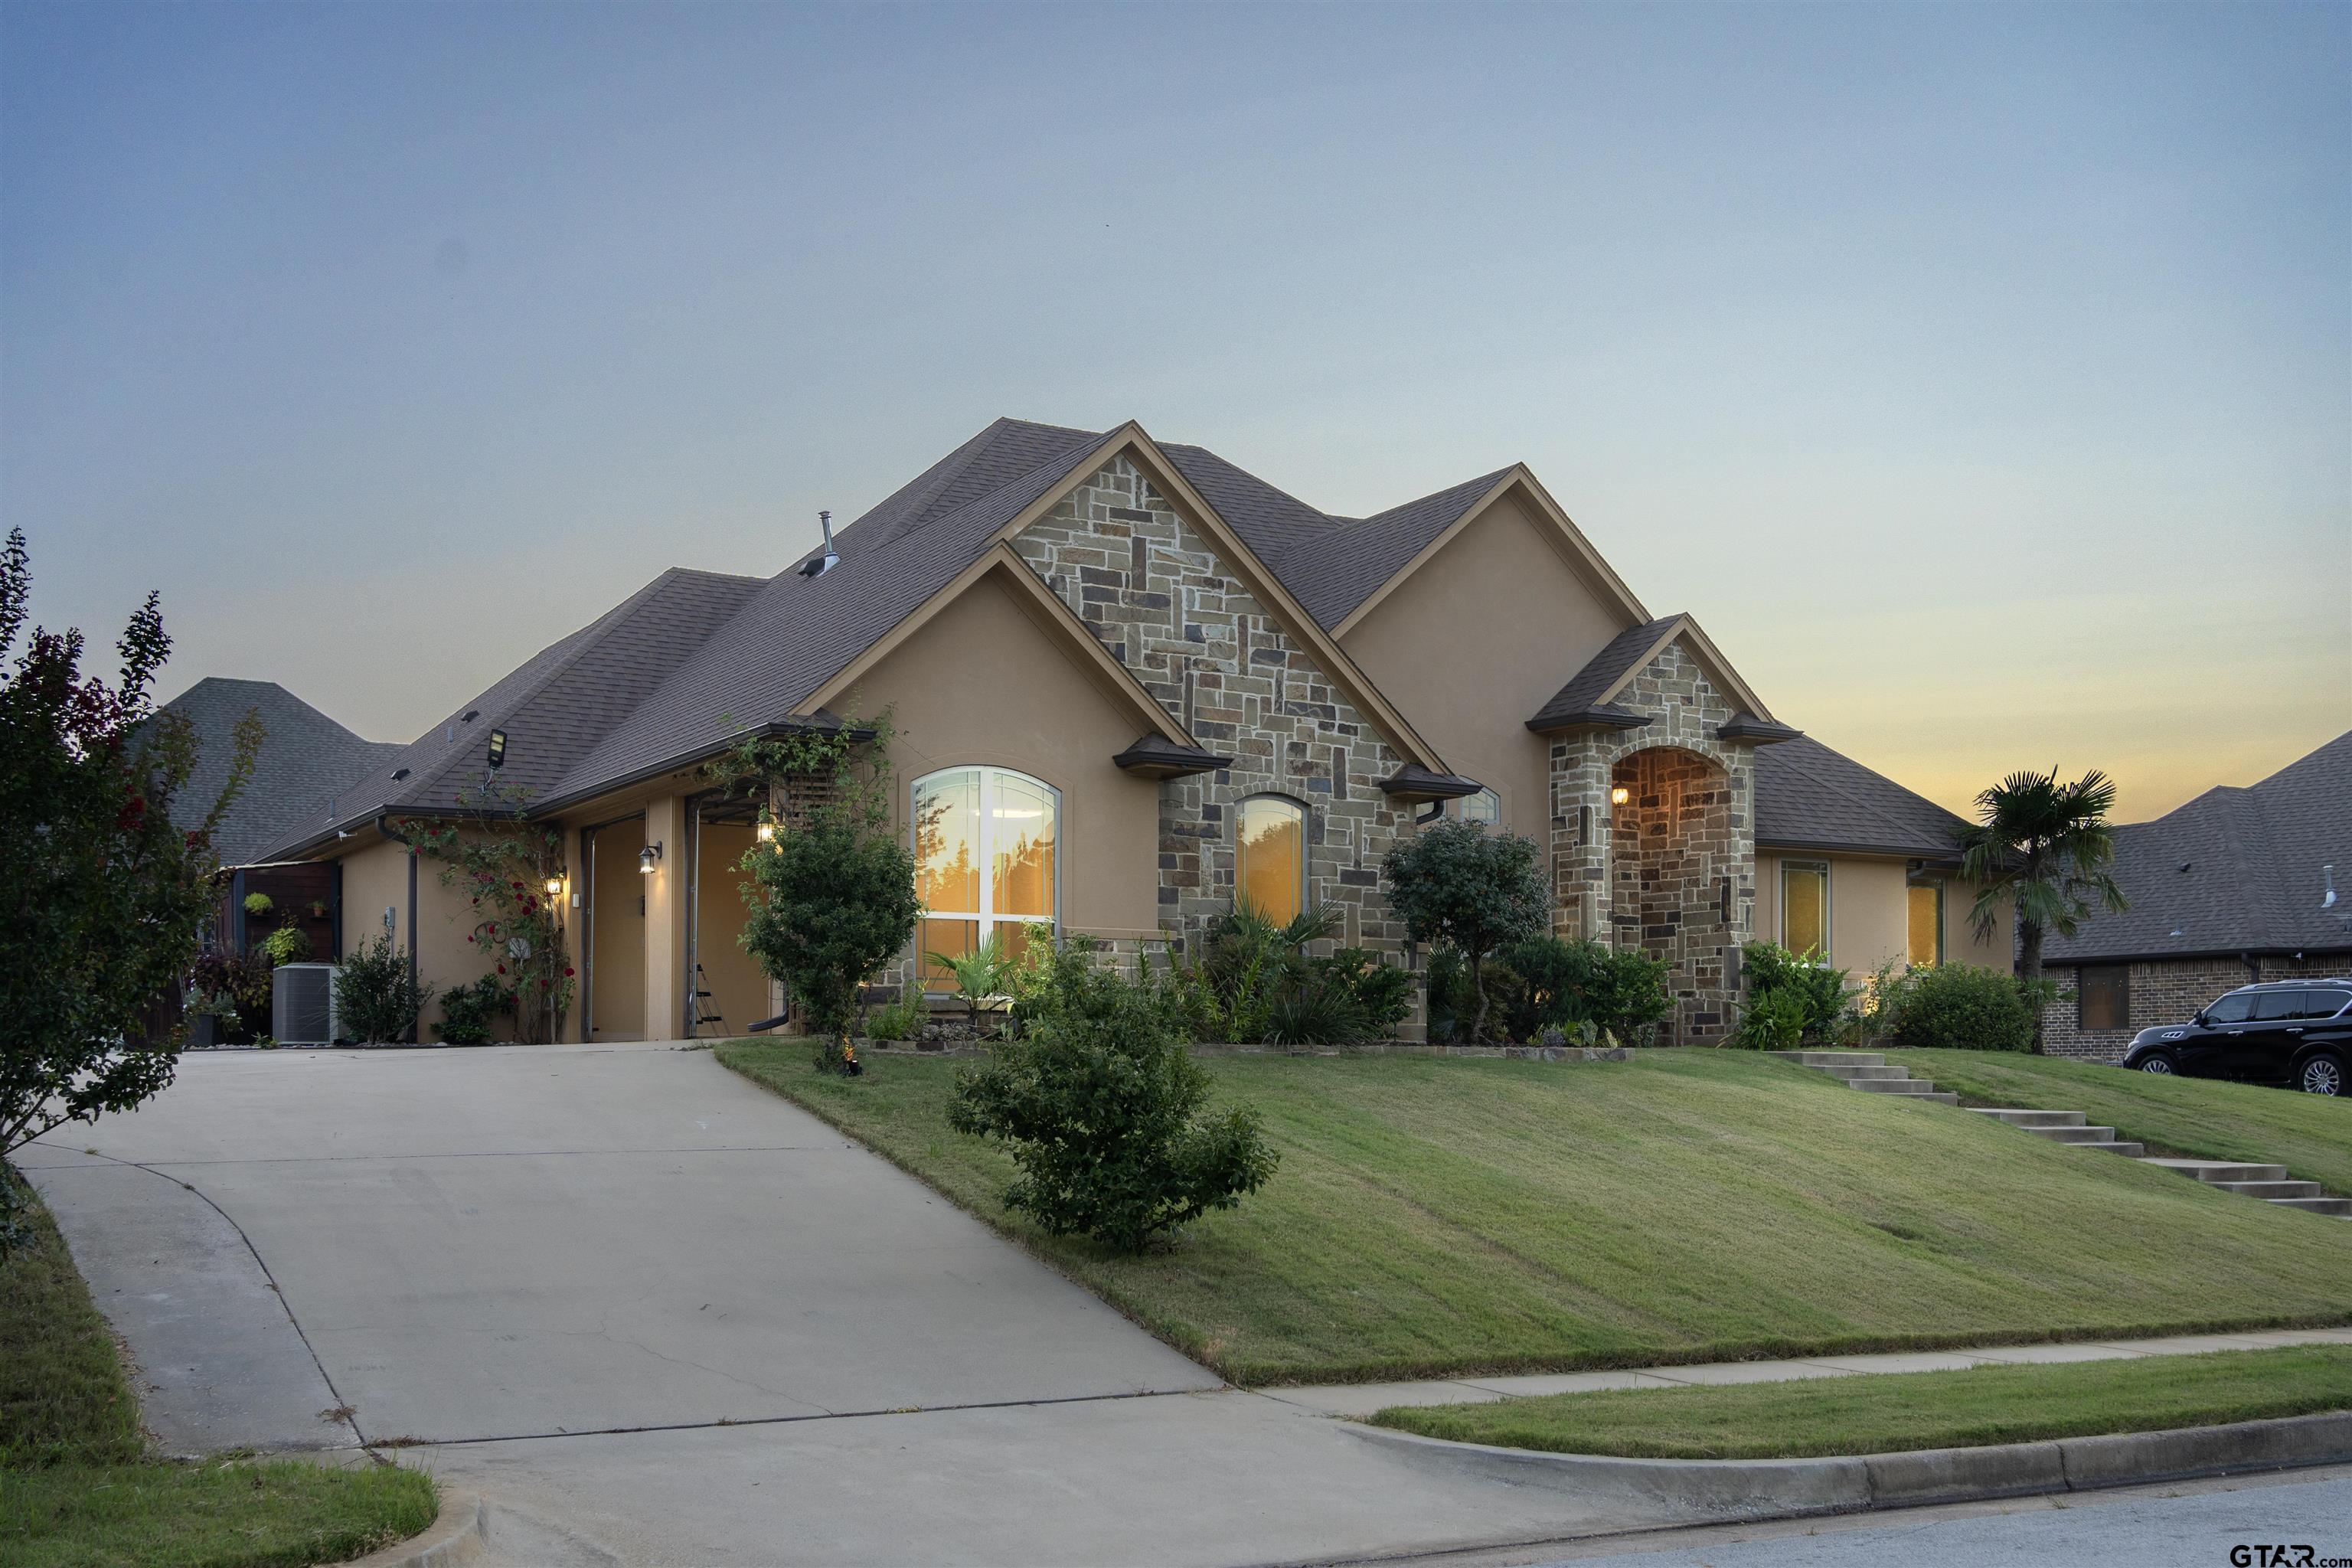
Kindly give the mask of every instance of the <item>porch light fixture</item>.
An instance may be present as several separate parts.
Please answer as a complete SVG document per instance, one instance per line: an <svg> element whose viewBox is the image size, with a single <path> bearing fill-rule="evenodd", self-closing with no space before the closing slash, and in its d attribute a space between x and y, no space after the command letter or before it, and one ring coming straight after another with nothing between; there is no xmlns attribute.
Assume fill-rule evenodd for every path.
<svg viewBox="0 0 2352 1568"><path fill-rule="evenodd" d="M756 831L758 841L761 843L772 843L775 837L775 825L770 821L762 821L758 824Z"/></svg>
<svg viewBox="0 0 2352 1568"><path fill-rule="evenodd" d="M1612 804L1617 805L1627 805L1630 799L1630 789L1626 786L1620 785L1612 787L1611 794Z"/></svg>
<svg viewBox="0 0 2352 1568"><path fill-rule="evenodd" d="M562 889L562 880L561 877L551 876L545 879L544 890L551 899L560 896Z"/></svg>
<svg viewBox="0 0 2352 1568"><path fill-rule="evenodd" d="M507 741L506 732L501 729L493 729L489 733L488 747L488 766L494 770L500 768L503 763Z"/></svg>
<svg viewBox="0 0 2352 1568"><path fill-rule="evenodd" d="M661 841L654 841L642 850L639 858L639 868L641 874L651 875L663 857L663 847Z"/></svg>

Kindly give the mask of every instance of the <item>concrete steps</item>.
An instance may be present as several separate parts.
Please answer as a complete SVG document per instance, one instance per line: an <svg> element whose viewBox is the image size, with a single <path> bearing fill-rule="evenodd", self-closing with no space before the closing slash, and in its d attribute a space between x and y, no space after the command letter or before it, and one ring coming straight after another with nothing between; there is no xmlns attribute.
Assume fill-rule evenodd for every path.
<svg viewBox="0 0 2352 1568"><path fill-rule="evenodd" d="M2281 1206L2352 1219L2352 1199L2325 1195L2316 1183L2291 1180L2283 1165L2168 1158L2149 1158L2143 1143L2118 1140L2114 1128L2088 1124L2085 1112L2030 1108L1971 1108L1969 1111L2054 1143L2121 1154L2232 1193ZM1958 1095L1937 1091L1932 1081L1913 1079L1906 1068L1887 1063L1882 1052L1799 1050L1766 1053L1842 1080L1849 1089L1957 1106Z"/></svg>

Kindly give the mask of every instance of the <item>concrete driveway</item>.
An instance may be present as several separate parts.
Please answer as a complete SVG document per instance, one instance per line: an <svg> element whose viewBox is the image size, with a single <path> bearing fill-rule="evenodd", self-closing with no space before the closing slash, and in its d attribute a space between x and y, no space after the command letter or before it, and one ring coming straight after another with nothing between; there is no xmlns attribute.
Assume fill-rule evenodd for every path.
<svg viewBox="0 0 2352 1568"><path fill-rule="evenodd" d="M551 1047L532 1050L239 1053L191 1057L173 1088L140 1111L53 1137L24 1162L57 1212L102 1304L122 1303L148 1377L194 1397L150 1398L151 1424L174 1447L294 1446L338 1439L317 1412L348 1405L363 1438L480 1439L1216 1388L1217 1379L823 1123L689 1050ZM207 1390L242 1386L243 1425ZM287 1311L248 1310L274 1283Z"/></svg>
<svg viewBox="0 0 2352 1568"><path fill-rule="evenodd" d="M698 1051L652 1047L196 1055L147 1108L50 1136L21 1162L53 1207L85 1276L139 1363L147 1420L171 1451L403 1444L399 1456L490 1498L495 1554L510 1563L1263 1563L1559 1536L1667 1521L1547 1490L1420 1468L1310 1410L1231 1389L882 1161Z"/></svg>

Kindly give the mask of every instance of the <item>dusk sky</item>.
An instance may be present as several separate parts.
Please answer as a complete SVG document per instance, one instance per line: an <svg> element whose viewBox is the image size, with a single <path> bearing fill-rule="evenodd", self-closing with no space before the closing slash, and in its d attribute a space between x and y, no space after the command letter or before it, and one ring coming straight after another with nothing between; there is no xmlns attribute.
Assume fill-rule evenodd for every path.
<svg viewBox="0 0 2352 1568"><path fill-rule="evenodd" d="M2131 819L2271 772L2352 725L2352 9L2342 5L1296 7L49 5L0 6L0 521L30 535L37 618L110 643L146 589L163 589L174 691L207 674L275 679L373 740L404 740L669 564L771 574L813 544L820 506L850 519L1000 414L1203 444L1328 511L1360 515L1524 459L1654 612L1690 611L1781 719L1953 807L2014 768L2109 769Z"/></svg>

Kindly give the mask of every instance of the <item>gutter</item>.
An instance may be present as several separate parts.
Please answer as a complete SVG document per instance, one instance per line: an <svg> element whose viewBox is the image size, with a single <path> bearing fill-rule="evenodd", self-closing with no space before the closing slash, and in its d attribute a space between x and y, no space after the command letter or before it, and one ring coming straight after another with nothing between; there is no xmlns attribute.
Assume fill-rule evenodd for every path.
<svg viewBox="0 0 2352 1568"><path fill-rule="evenodd" d="M409 983L414 994L418 985L418 962L415 927L418 905L418 858L412 842L388 826L391 812L383 812L376 816L374 826L385 839L400 844L407 849L407 926L404 933ZM418 1044L421 1032L421 1008L419 1017L412 1024L410 1044Z"/></svg>

